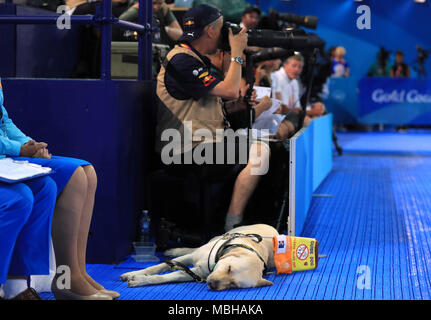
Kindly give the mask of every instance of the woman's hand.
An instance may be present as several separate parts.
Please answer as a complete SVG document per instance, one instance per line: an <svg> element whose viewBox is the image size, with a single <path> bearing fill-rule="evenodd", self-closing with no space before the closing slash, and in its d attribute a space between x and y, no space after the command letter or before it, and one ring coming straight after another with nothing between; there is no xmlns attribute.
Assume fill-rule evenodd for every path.
<svg viewBox="0 0 431 320"><path fill-rule="evenodd" d="M29 141L22 145L21 147L19 156L26 157L33 157L39 150L47 147L47 144L43 142L39 142L39 143L33 140L29 140Z"/></svg>
<svg viewBox="0 0 431 320"><path fill-rule="evenodd" d="M47 148L43 148L41 149L40 149L31 157L36 158L51 159L52 155L53 154L50 154Z"/></svg>

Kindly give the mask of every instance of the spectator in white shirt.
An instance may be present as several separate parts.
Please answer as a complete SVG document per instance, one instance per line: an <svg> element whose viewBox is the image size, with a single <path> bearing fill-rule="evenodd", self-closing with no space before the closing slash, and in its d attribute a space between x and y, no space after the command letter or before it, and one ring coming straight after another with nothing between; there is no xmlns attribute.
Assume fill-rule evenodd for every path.
<svg viewBox="0 0 431 320"><path fill-rule="evenodd" d="M272 82L272 94L274 99L281 100L282 104L282 108L281 113L286 113L291 110L301 108L300 101L299 83L297 79L303 70L304 60L303 56L299 54L296 54L286 59L281 69L271 74Z"/></svg>

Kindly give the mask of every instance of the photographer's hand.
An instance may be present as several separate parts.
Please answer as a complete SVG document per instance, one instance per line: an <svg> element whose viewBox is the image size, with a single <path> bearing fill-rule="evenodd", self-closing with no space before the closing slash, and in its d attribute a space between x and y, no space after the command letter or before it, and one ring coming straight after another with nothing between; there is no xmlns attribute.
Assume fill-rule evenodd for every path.
<svg viewBox="0 0 431 320"><path fill-rule="evenodd" d="M242 65L236 62L231 62L227 73L224 80L217 84L210 92L213 95L229 100L238 99L240 95L241 75L241 71ZM231 47L231 56L234 57L242 56L244 49L247 45L248 35L246 32L246 28L243 28L238 34L234 35L231 29L229 29L229 40Z"/></svg>
<svg viewBox="0 0 431 320"><path fill-rule="evenodd" d="M267 96L264 96L261 100L255 107L255 117L257 118L265 111L271 108L272 104L272 99Z"/></svg>
<svg viewBox="0 0 431 320"><path fill-rule="evenodd" d="M243 27L241 31L237 34L235 35L234 36L231 28L229 28L229 42L231 49L231 56L233 57L242 56L244 50L247 46L248 39L247 28Z"/></svg>

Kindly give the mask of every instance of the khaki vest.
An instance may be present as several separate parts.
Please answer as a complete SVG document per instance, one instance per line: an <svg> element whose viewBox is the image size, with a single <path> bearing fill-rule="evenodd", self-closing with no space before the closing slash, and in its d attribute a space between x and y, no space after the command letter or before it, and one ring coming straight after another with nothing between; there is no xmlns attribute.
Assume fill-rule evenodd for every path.
<svg viewBox="0 0 431 320"><path fill-rule="evenodd" d="M186 152L190 150L203 141L209 142L211 138L211 142L222 140L222 136L216 134L217 129L224 130L225 126L222 108L222 102L220 97L211 95L207 95L197 100L191 98L186 100L179 100L170 95L165 85L164 79L166 71L165 67L170 60L177 54L184 53L190 55L204 63L200 57L191 50L176 45L168 54L164 66L162 66L157 79L157 91L158 103L157 116L156 149L160 154L164 146L171 143L170 141L162 141L162 135L164 131L169 137L170 133L167 129L176 129L180 134L182 142L180 146L175 145L174 154ZM200 137L192 138L195 132L200 129L207 129L206 132L210 133L211 137Z"/></svg>

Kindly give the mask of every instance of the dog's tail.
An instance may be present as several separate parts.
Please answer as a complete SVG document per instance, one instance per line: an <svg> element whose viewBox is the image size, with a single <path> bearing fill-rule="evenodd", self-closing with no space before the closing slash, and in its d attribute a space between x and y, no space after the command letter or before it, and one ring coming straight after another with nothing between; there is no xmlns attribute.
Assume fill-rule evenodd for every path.
<svg viewBox="0 0 431 320"><path fill-rule="evenodd" d="M196 248L175 248L165 251L164 254L166 256L170 256L177 257L182 256L188 254L190 254L196 250Z"/></svg>

